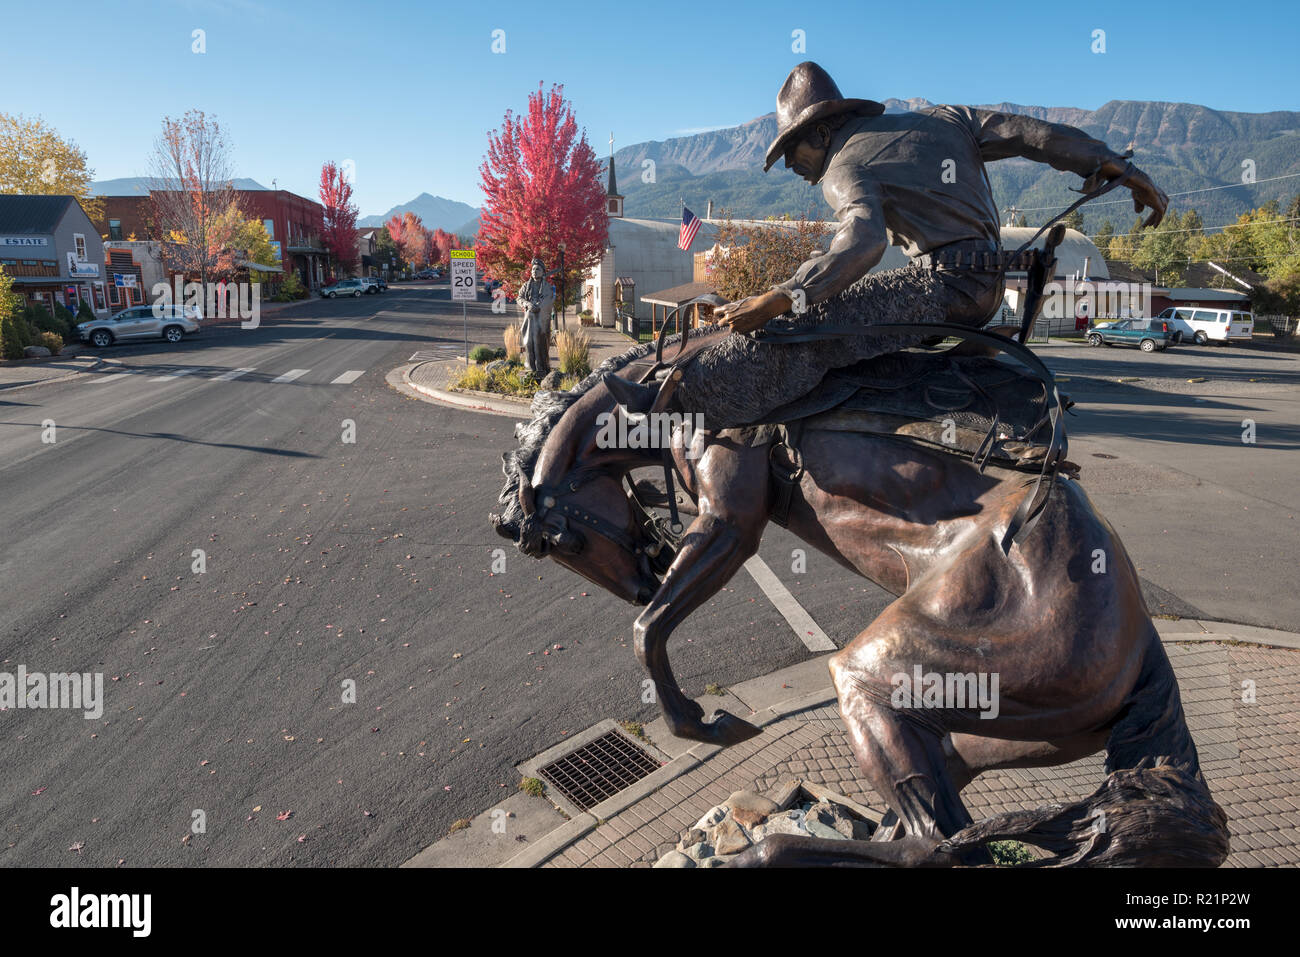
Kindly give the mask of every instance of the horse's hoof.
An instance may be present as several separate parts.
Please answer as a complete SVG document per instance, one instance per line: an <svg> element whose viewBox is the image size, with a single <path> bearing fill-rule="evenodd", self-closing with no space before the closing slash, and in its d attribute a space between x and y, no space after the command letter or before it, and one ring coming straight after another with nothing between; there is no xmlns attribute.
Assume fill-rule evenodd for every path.
<svg viewBox="0 0 1300 957"><path fill-rule="evenodd" d="M709 742L724 747L733 746L760 734L762 730L749 722L735 716L724 710L718 710L712 721L705 725L709 732Z"/></svg>

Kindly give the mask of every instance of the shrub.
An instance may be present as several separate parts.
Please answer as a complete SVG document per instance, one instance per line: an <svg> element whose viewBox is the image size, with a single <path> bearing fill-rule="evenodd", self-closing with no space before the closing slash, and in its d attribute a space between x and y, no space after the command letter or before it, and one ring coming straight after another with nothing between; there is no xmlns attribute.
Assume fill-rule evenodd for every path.
<svg viewBox="0 0 1300 957"><path fill-rule="evenodd" d="M505 348L497 348L494 354L494 358L499 359L507 359L507 353Z"/></svg>
<svg viewBox="0 0 1300 957"><path fill-rule="evenodd" d="M522 351L522 339L520 330L512 324L506 328L503 335L506 358L513 363L518 359Z"/></svg>
<svg viewBox="0 0 1300 957"><path fill-rule="evenodd" d="M23 320L19 318L8 317L0 321L0 346L3 350L3 359L20 359L24 357L23 346L19 340L18 325L23 324Z"/></svg>
<svg viewBox="0 0 1300 957"><path fill-rule="evenodd" d="M90 305L86 300L81 300L76 316L76 323L94 321L96 317Z"/></svg>
<svg viewBox="0 0 1300 957"><path fill-rule="evenodd" d="M76 318L72 312L61 304L56 303L54 312L55 328L41 331L52 331L60 333L60 334L74 330L77 322Z"/></svg>
<svg viewBox="0 0 1300 957"><path fill-rule="evenodd" d="M449 379L448 384L451 388L468 389L479 391L488 391L489 383L489 378L484 367L480 365L473 365L453 374Z"/></svg>
<svg viewBox="0 0 1300 957"><path fill-rule="evenodd" d="M558 332L557 341L560 370L563 374L584 377L591 372L589 352L590 348L590 339L585 333L564 331Z"/></svg>
<svg viewBox="0 0 1300 957"><path fill-rule="evenodd" d="M494 360L497 356L497 351L491 347L483 345L477 345L469 352L469 357L473 362L480 363L484 363Z"/></svg>
<svg viewBox="0 0 1300 957"><path fill-rule="evenodd" d="M281 294L287 297L284 301L308 298L309 292L299 278L296 272L291 271L286 276L281 286Z"/></svg>
<svg viewBox="0 0 1300 957"><path fill-rule="evenodd" d="M64 344L64 338L59 334L54 332L42 331L36 337L35 344L46 347L50 351L51 355L57 356Z"/></svg>
<svg viewBox="0 0 1300 957"><path fill-rule="evenodd" d="M996 866L1012 866L1033 861L1034 856L1026 845L1016 841L1007 840L990 842L987 846Z"/></svg>

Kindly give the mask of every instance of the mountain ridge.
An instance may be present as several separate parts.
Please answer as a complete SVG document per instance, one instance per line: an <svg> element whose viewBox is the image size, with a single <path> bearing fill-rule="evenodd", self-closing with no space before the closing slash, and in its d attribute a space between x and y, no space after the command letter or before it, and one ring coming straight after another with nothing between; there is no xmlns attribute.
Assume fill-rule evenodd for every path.
<svg viewBox="0 0 1300 957"><path fill-rule="evenodd" d="M1233 222L1238 215L1271 199L1285 200L1300 189L1300 179L1242 184L1242 160L1251 159L1258 180L1300 173L1300 111L1249 113L1217 110L1195 104L1157 101L1111 100L1094 110L1002 103L976 106L1074 126L1120 150L1135 148L1134 160L1168 193L1224 187L1185 198L1171 196L1172 209L1198 208L1207 226ZM712 198L716 215L722 209L739 218L788 214L832 218L819 187L811 186L777 165L763 175L762 159L777 130L774 112L736 126L627 146L615 152L616 170L628 217L669 218L679 215L679 196L700 216ZM1031 225L1042 221L1077 198L1078 177L1018 158L987 165L998 208L1019 207ZM1119 231L1127 231L1135 215L1121 204L1100 202L1083 207L1085 229L1093 230L1108 218ZM922 109L936 105L923 98L882 100L888 113ZM655 183L644 183L645 160L654 160Z"/></svg>

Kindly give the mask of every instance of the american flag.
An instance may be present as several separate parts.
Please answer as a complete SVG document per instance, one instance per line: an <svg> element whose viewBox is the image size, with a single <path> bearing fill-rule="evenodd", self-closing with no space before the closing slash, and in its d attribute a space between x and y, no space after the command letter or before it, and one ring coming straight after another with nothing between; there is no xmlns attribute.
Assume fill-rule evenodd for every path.
<svg viewBox="0 0 1300 957"><path fill-rule="evenodd" d="M682 221L680 229L678 247L684 251L689 249L701 225L701 220L687 208L683 206Z"/></svg>

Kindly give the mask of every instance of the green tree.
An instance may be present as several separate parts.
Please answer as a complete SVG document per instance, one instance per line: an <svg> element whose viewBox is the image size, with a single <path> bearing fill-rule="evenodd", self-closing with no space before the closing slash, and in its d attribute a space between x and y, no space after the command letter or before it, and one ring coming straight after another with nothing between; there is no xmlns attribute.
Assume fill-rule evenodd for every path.
<svg viewBox="0 0 1300 957"><path fill-rule="evenodd" d="M1065 216L1059 221L1067 227L1080 232L1084 232L1084 223L1083 214L1080 209L1076 209Z"/></svg>
<svg viewBox="0 0 1300 957"><path fill-rule="evenodd" d="M386 227L381 227L376 234L375 258L380 265L388 264L393 273L400 272L405 266L399 246L394 240Z"/></svg>
<svg viewBox="0 0 1300 957"><path fill-rule="evenodd" d="M94 170L87 167L87 155L71 141L63 138L40 118L32 118L0 112L0 194L18 194L35 195L68 194L76 196L92 221L99 222L103 211L103 202L91 196L90 187Z"/></svg>
<svg viewBox="0 0 1300 957"><path fill-rule="evenodd" d="M1158 226L1142 231L1130 260L1135 267L1154 271L1157 284L1167 286L1181 285L1185 276L1188 260L1187 234L1181 231L1179 218L1171 214L1166 216Z"/></svg>
<svg viewBox="0 0 1300 957"><path fill-rule="evenodd" d="M1114 225L1108 220L1104 220L1097 232L1092 238L1094 243L1104 255L1108 254L1110 245L1115 233Z"/></svg>

